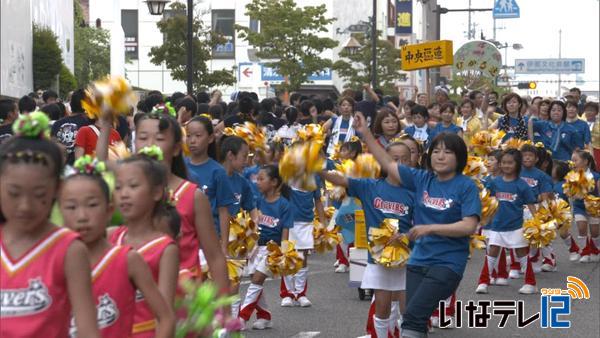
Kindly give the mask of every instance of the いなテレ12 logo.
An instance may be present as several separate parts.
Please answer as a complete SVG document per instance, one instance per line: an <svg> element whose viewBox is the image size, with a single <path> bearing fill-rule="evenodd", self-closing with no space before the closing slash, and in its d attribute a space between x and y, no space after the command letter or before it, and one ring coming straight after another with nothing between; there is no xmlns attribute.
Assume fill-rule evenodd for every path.
<svg viewBox="0 0 600 338"><path fill-rule="evenodd" d="M541 288L541 300L540 305L541 319L540 323L542 328L570 328L571 324L570 320L559 317L566 316L571 314L571 300L587 300L591 298L589 289L585 283L579 278L572 276L567 277L566 289L554 288Z"/></svg>

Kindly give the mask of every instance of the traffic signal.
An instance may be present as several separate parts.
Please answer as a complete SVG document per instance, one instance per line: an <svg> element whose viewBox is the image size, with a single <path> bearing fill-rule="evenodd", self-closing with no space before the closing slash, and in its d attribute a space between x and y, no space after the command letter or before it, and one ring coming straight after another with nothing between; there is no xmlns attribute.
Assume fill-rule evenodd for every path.
<svg viewBox="0 0 600 338"><path fill-rule="evenodd" d="M522 82L518 83L517 88L520 89L526 89L533 90L537 88L537 83L533 81L528 81L530 82Z"/></svg>

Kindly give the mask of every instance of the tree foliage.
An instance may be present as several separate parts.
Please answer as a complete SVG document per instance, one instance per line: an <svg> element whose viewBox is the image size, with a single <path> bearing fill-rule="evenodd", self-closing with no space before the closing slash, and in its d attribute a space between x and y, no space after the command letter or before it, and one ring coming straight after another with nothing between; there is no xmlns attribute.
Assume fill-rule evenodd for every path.
<svg viewBox="0 0 600 338"><path fill-rule="evenodd" d="M336 19L324 17L327 10L325 5L300 7L292 0L254 0L246 6L246 15L260 22L260 32L254 32L248 27L236 25L239 37L249 42L249 44L259 49L256 54L259 58L270 60L266 65L273 68L282 76L287 79L287 83L282 84L282 89L295 90L308 81L308 77L327 68L332 66L331 60L320 57L321 52L338 46L338 42L329 38L319 37L318 33L327 32L327 26Z"/></svg>
<svg viewBox="0 0 600 338"><path fill-rule="evenodd" d="M69 92L77 89L77 81L75 77L71 72L69 68L63 63L60 70L59 77L59 94L61 98L66 98Z"/></svg>
<svg viewBox="0 0 600 338"><path fill-rule="evenodd" d="M109 32L101 28L89 27L86 23L84 18L79 0L73 0L74 10L74 74L78 83L83 86L93 81L103 77L110 73L110 53Z"/></svg>
<svg viewBox="0 0 600 338"><path fill-rule="evenodd" d="M151 48L149 55L153 64L158 65L165 63L167 68L171 70L171 76L174 80L187 81L187 75L186 51L187 47L187 26L186 5L182 3L173 3L169 6L177 15L158 21L157 26L164 38L161 46ZM236 80L232 70L225 69L209 71L207 63L212 57L212 50L216 45L226 42L221 37L211 31L211 27L206 26L200 19L194 17L193 24L193 87L195 91L221 85L233 85Z"/></svg>
<svg viewBox="0 0 600 338"><path fill-rule="evenodd" d="M62 62L61 50L58 43L56 35L48 27L41 27L34 24L33 27L33 69L34 89L47 89L53 87L55 84L57 75L59 74L61 68Z"/></svg>
<svg viewBox="0 0 600 338"><path fill-rule="evenodd" d="M371 82L372 66L372 40L363 34L356 34L354 37L359 43L361 47L354 53L345 48L341 50L339 54L340 60L336 61L333 68L341 78L346 81L344 88L361 88L363 84ZM382 89L385 94L397 94L396 82L401 79L403 75L400 70L401 61L400 54L400 50L394 47L392 43L386 40L377 40L377 88Z"/></svg>

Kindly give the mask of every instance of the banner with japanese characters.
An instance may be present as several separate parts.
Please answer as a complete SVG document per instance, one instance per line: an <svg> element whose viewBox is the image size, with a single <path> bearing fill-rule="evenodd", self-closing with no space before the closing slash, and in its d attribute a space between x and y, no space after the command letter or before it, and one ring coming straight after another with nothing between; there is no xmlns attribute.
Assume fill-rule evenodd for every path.
<svg viewBox="0 0 600 338"><path fill-rule="evenodd" d="M432 41L419 44L406 45L401 47L401 70L413 70L437 67L453 64L453 49L452 41L448 40L440 40L438 41Z"/></svg>
<svg viewBox="0 0 600 338"><path fill-rule="evenodd" d="M397 14L396 23L396 31L395 29L396 34L408 34L412 33L412 17L413 13L412 8L412 0L396 0L396 16Z"/></svg>

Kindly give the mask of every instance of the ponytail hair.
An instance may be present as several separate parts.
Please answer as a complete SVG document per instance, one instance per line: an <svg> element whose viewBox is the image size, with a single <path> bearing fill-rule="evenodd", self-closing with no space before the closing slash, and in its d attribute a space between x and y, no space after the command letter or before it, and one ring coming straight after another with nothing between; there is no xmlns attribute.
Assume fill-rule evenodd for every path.
<svg viewBox="0 0 600 338"><path fill-rule="evenodd" d="M282 196L288 199L290 198L291 190L289 186L285 183L283 181L279 173L279 169L277 165L272 164L268 164L261 167L260 169L265 171L267 175L268 175L270 179L274 179L278 182L277 186Z"/></svg>
<svg viewBox="0 0 600 338"><path fill-rule="evenodd" d="M588 162L588 167L591 171L595 172L596 170L595 162L593 157L588 151L579 149L574 151L574 153L575 153L584 160Z"/></svg>

